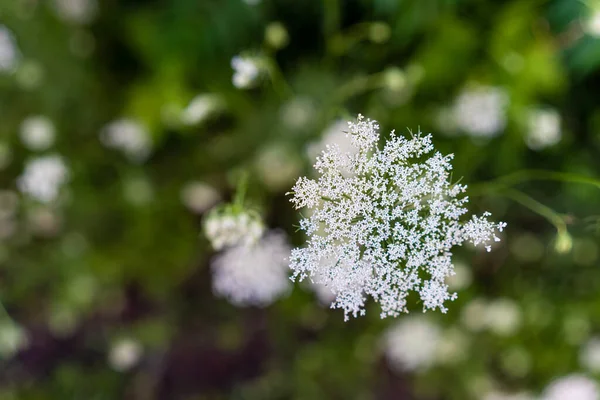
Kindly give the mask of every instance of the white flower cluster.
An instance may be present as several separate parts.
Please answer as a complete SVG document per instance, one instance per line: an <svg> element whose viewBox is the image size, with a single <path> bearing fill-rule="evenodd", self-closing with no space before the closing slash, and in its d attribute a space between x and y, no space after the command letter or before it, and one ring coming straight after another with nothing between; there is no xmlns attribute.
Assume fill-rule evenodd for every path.
<svg viewBox="0 0 600 400"><path fill-rule="evenodd" d="M125 153L132 161L141 162L145 160L150 154L152 146L152 142L148 132L141 124L134 120L128 119L120 119L110 123L104 127L100 135L101 140L105 146L118 149Z"/></svg>
<svg viewBox="0 0 600 400"><path fill-rule="evenodd" d="M251 88L259 76L260 70L256 61L250 57L236 56L231 59L231 66L234 70L234 74L232 80L234 86L241 89Z"/></svg>
<svg viewBox="0 0 600 400"><path fill-rule="evenodd" d="M41 202L48 203L54 201L58 196L61 187L67 180L69 176L69 172L62 158L58 155L50 155L33 159L27 163L24 171L17 181L17 185L20 191L27 194Z"/></svg>
<svg viewBox="0 0 600 400"><path fill-rule="evenodd" d="M378 148L379 134L377 121L366 120L359 115L357 123L348 123L352 144L357 150L356 154L342 153L337 145L330 145L317 160L315 167L320 175L318 181L302 177L294 185L292 202L298 208L309 207L313 214L301 220L300 227L308 236L307 246L293 250L290 259L293 277L302 280L306 278L328 286L337 296L331 307L344 309L345 317L363 315L366 297L370 296L382 306L381 317L396 316L403 312L408 312L406 299L410 292L419 292L424 310L438 308L445 312L444 301L455 299L456 295L449 293L445 279L453 273L451 248L466 242L485 246L489 252L491 242L499 240L494 231L503 231L504 223L494 224L487 220L489 212L461 222L469 198L460 196L467 186L450 183L451 155L445 156L433 151L431 135L423 136L419 133L408 139L393 133L382 150Z"/></svg>
<svg viewBox="0 0 600 400"><path fill-rule="evenodd" d="M55 137L55 128L53 123L48 117L42 116L31 116L22 121L20 128L20 138L23 143L28 149L36 151L42 151L48 149L54 143Z"/></svg>
<svg viewBox="0 0 600 400"><path fill-rule="evenodd" d="M453 122L458 129L474 137L492 137L498 135L503 130L506 125L506 111L509 101L507 93L499 87L475 86L463 90L456 99L453 106L452 111Z"/></svg>
<svg viewBox="0 0 600 400"><path fill-rule="evenodd" d="M222 210L216 207L207 215L204 226L206 236L215 250L220 250L226 247L240 246L249 246L255 244L261 237L264 231L264 226L260 218L256 215L247 211L234 212L226 208Z"/></svg>
<svg viewBox="0 0 600 400"><path fill-rule="evenodd" d="M438 326L421 315L421 316L412 316L401 319L387 331L384 337L384 349L388 362L393 369L397 372L420 370L425 370L432 366L435 360L437 354L438 346L442 336L442 332Z"/></svg>
<svg viewBox="0 0 600 400"><path fill-rule="evenodd" d="M54 9L59 18L65 21L76 24L86 24L92 21L95 17L98 11L98 5L96 0L54 0Z"/></svg>
<svg viewBox="0 0 600 400"><path fill-rule="evenodd" d="M459 329L453 328L445 330L422 314L415 316L410 315L399 320L386 331L383 337L383 348L388 363L393 370L398 373L409 371L423 372L436 365L448 365L461 361L468 355L469 337Z"/></svg>
<svg viewBox="0 0 600 400"><path fill-rule="evenodd" d="M539 150L557 144L561 138L561 118L559 113L553 109L535 109L530 111L528 118L528 133L526 140L528 147L534 150Z"/></svg>
<svg viewBox="0 0 600 400"><path fill-rule="evenodd" d="M223 106L222 101L217 95L207 93L203 94L200 94L193 98L185 109L181 112L180 119L183 124L187 126L193 126L201 123L204 121Z"/></svg>
<svg viewBox="0 0 600 400"><path fill-rule="evenodd" d="M585 376L573 374L554 380L545 390L539 400L565 400L569 399L578 400L600 400L600 388L597 382Z"/></svg>
<svg viewBox="0 0 600 400"><path fill-rule="evenodd" d="M270 304L276 299L288 293L290 289L289 271L286 259L289 255L290 247L284 234L280 232L269 232L257 244L249 246L235 246L216 256L211 266L213 270L213 290L216 295L224 297L236 306L266 306Z"/></svg>

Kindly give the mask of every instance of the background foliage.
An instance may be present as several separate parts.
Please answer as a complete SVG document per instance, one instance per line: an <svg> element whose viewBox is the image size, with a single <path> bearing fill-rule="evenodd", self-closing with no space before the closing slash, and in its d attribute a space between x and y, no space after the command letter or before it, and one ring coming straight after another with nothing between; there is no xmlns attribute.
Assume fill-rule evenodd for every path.
<svg viewBox="0 0 600 400"><path fill-rule="evenodd" d="M581 362L582 345L600 331L598 249L599 187L576 182L575 176L598 177L600 142L600 38L585 28L597 5L578 1L388 0L263 1L253 6L240 0L134 0L72 1L0 0L0 21L12 32L20 55L14 70L0 72L0 182L4 199L12 199L26 161L36 155L18 137L23 120L32 115L46 115L56 127L56 142L49 152L61 154L71 174L58 202L46 205L19 194L17 207L1 219L0 260L1 297L5 312L0 330L0 399L115 399L290 399L457 399L482 398L488 390L540 392L552 379L577 371L598 377ZM266 308L238 308L212 295L210 261L214 254L201 234L202 213L194 213L182 199L182 190L193 180L213 185L225 200L232 198L239 171L250 171L248 199L260 209L269 226L286 230L295 246L303 243L293 227L298 217L285 195L298 175L309 174L312 161L306 150L338 118L351 118L359 112L379 121L384 131L410 129L434 133L434 142L443 153L455 153L455 175L474 187L472 203L475 211L490 210L496 219L509 222L501 245L489 255L462 248L456 259L468 267L473 279L445 314L427 313L427 317L446 329L457 331L464 340L458 360L412 373L393 372L381 349L382 334L395 320L380 320L375 308L364 317L344 323L341 313L323 308L308 287L297 285L291 295ZM474 84L502 87L510 100L502 133L480 139L454 132L438 118L464 88ZM145 162L137 162L102 144L100 132L107 124L122 117L139 121L152 136L152 152ZM475 299L508 299L518 307L519 326L503 336L468 323L465 312ZM527 147L527 114L531 107L553 107L562 116L560 143L536 151ZM266 71L254 88L241 89L232 84L231 58L241 53L259 57ZM197 94L214 94L223 108L194 124L182 124L177 117ZM142 351L133 367L121 371L109 355L124 337ZM512 196L488 182L515 172ZM65 13L82 5L91 6L88 13ZM541 170L564 172L551 180Z"/></svg>

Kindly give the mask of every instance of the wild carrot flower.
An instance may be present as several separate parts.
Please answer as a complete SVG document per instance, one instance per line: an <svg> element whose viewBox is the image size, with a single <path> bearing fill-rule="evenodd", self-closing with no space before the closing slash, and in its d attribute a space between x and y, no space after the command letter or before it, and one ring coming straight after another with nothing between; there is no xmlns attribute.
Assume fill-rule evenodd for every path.
<svg viewBox="0 0 600 400"><path fill-rule="evenodd" d="M320 175L317 181L302 176L295 184L291 201L298 208L308 207L312 214L300 221L300 228L309 237L306 246L292 250L289 263L295 279L302 280L306 278L329 287L337 297L330 307L344 309L345 317L363 315L366 298L370 296L381 305L381 317L394 316L407 311L407 297L412 291L419 294L424 310L438 308L445 313L444 301L455 299L456 293L449 293L445 279L453 273L451 248L466 242L485 246L489 252L491 242L500 240L494 233L503 229L505 224L488 222L489 212L464 221L468 198L460 196L467 187L450 181L452 155L445 156L434 151L431 136L419 133L408 138L393 133L382 149L377 145L380 139L378 123L359 116L358 121L348 123L348 134L355 152L342 152L337 144L329 145L317 160L314 167Z"/></svg>
<svg viewBox="0 0 600 400"><path fill-rule="evenodd" d="M261 237L264 231L264 226L260 218L257 214L245 211L237 211L232 209L232 207L215 207L207 216L204 224L204 228L206 236L215 250L220 250L226 247L230 247L240 245L249 246L255 244Z"/></svg>
<svg viewBox="0 0 600 400"><path fill-rule="evenodd" d="M290 248L285 235L280 232L269 232L259 241L255 244L247 246L241 245L229 248L220 254L216 256L211 266L213 271L213 291L216 295L227 298L230 302L237 306L267 306L280 297L288 293L290 289L289 272L286 263L286 258L289 254Z"/></svg>

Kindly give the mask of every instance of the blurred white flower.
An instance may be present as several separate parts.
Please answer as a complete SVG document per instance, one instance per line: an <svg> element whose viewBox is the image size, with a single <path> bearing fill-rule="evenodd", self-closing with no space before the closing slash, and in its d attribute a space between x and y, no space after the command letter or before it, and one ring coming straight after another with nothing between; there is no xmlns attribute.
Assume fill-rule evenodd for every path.
<svg viewBox="0 0 600 400"><path fill-rule="evenodd" d="M300 229L308 235L307 246L294 249L289 260L294 279L317 278L337 293L336 301L331 307L344 309L345 317L363 315L366 298L370 296L381 305L381 317L396 316L407 311L407 298L412 291L419 294L424 309L447 311L444 302L455 299L456 293L449 293L445 280L452 272L451 249L466 242L484 246L489 252L491 243L500 241L495 232L503 230L505 223L494 224L487 220L488 213L465 220L468 198L461 195L466 190L466 186L450 182L453 158L434 151L431 135L414 134L409 138L393 133L381 151L378 146L380 137L376 121L366 120L360 114L357 122L348 124L349 135L357 153L343 153L337 145L328 146L313 166L320 176L317 180L300 177L292 189L293 197L290 201L298 208L312 209L312 214L300 220ZM323 266L322 260L332 260Z"/></svg>
<svg viewBox="0 0 600 400"><path fill-rule="evenodd" d="M492 137L498 135L506 126L506 110L509 103L509 99L507 94L502 88L485 86L476 86L466 88L459 94L455 101L453 108L453 116L458 129L474 137Z"/></svg>
<svg viewBox="0 0 600 400"><path fill-rule="evenodd" d="M528 128L526 140L528 147L534 150L538 150L557 144L561 138L561 118L559 113L553 109L540 109L542 108L529 111L528 122Z"/></svg>
<svg viewBox="0 0 600 400"><path fill-rule="evenodd" d="M312 99L308 97L296 97L281 106L279 114L283 124L287 127L294 130L300 130L310 124L316 111L316 107Z"/></svg>
<svg viewBox="0 0 600 400"><path fill-rule="evenodd" d="M472 274L470 268L462 262L453 263L454 267L453 274L452 274L446 278L446 283L450 291L459 291L464 289L468 287L472 282Z"/></svg>
<svg viewBox="0 0 600 400"><path fill-rule="evenodd" d="M262 1L260 0L243 0L246 4L251 5L257 5Z"/></svg>
<svg viewBox="0 0 600 400"><path fill-rule="evenodd" d="M590 16L585 23L585 28L588 34L595 37L600 37L600 10L595 10Z"/></svg>
<svg viewBox="0 0 600 400"><path fill-rule="evenodd" d="M290 291L291 285L287 264L290 248L284 233L280 232L268 232L256 245L246 246L238 246L230 248L215 257L211 265L213 273L213 290L216 295L227 298L231 303L237 306L267 306Z"/></svg>
<svg viewBox="0 0 600 400"><path fill-rule="evenodd" d="M61 156L54 154L40 157L30 160L26 165L24 171L17 180L17 186L20 191L43 203L48 203L53 201L58 197L61 187L69 179L69 172Z"/></svg>
<svg viewBox="0 0 600 400"><path fill-rule="evenodd" d="M389 364L395 371L400 373L406 371L425 370L429 368L434 364L439 343L441 336L440 328L434 323L422 315L416 316L409 315L402 318L386 331L384 338L384 351Z"/></svg>
<svg viewBox="0 0 600 400"><path fill-rule="evenodd" d="M258 78L260 71L259 67L256 61L250 57L240 56L234 56L231 61L231 66L234 70L234 74L232 80L234 86L241 89L244 89L252 87Z"/></svg>
<svg viewBox="0 0 600 400"><path fill-rule="evenodd" d="M204 229L206 236L215 250L221 250L226 247L241 246L250 246L255 244L261 237L265 228L260 218L257 214L245 211L235 212L225 209L216 208L207 215L204 224Z"/></svg>
<svg viewBox="0 0 600 400"><path fill-rule="evenodd" d="M108 355L108 361L110 365L115 371L122 372L126 371L136 366L139 362L143 354L143 348L140 342L131 338L123 338L112 343Z"/></svg>
<svg viewBox="0 0 600 400"><path fill-rule="evenodd" d="M517 303L512 300L505 298L492 300L486 307L486 324L489 330L498 335L507 336L514 334L519 329L521 322L521 311Z"/></svg>
<svg viewBox="0 0 600 400"><path fill-rule="evenodd" d="M589 371L593 373L600 373L600 337L593 337L585 343L581 348L579 356L580 364Z"/></svg>
<svg viewBox="0 0 600 400"><path fill-rule="evenodd" d="M597 382L583 375L573 374L554 380L543 392L540 400L600 400L600 389Z"/></svg>
<svg viewBox="0 0 600 400"><path fill-rule="evenodd" d="M96 16L98 9L98 5L96 0L54 0L54 8L58 17L67 22L78 24L86 24L91 22Z"/></svg>
<svg viewBox="0 0 600 400"><path fill-rule="evenodd" d="M27 148L34 151L42 151L47 149L54 144L55 136L55 128L53 123L48 117L42 116L31 116L22 121L20 128L20 139Z"/></svg>
<svg viewBox="0 0 600 400"><path fill-rule="evenodd" d="M20 55L16 45L14 37L11 31L4 25L0 25L0 72L9 72L14 70L20 57Z"/></svg>
<svg viewBox="0 0 600 400"><path fill-rule="evenodd" d="M0 322L0 358L10 358L23 349L27 347L29 340L27 333L23 328L16 323L5 319Z"/></svg>
<svg viewBox="0 0 600 400"><path fill-rule="evenodd" d="M187 183L182 189L180 195L182 203L191 211L197 214L200 214L212 207L221 199L220 193L213 187L205 183L196 181L192 181Z"/></svg>
<svg viewBox="0 0 600 400"><path fill-rule="evenodd" d="M100 134L100 138L103 144L108 147L117 149L125 153L129 159L135 162L143 162L150 154L152 147L152 142L148 132L139 122L131 119L120 119L110 123L103 128Z"/></svg>
<svg viewBox="0 0 600 400"><path fill-rule="evenodd" d="M182 112L180 118L182 123L189 126L200 124L208 118L212 114L218 111L222 107L222 103L219 97L213 94L200 94L193 98L188 105Z"/></svg>

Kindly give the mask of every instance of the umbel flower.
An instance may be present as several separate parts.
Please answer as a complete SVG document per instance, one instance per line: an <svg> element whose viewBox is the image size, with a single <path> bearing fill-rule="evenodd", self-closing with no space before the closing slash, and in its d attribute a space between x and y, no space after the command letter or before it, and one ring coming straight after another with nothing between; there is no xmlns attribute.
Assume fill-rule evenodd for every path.
<svg viewBox="0 0 600 400"><path fill-rule="evenodd" d="M293 188L291 202L298 208L309 208L312 214L300 221L300 229L308 235L307 246L293 249L290 258L290 267L293 272L292 279L307 279L328 286L336 296L330 307L343 309L346 317L364 315L365 300L370 296L381 305L381 318L407 312L407 298L412 291L418 293L424 309L439 309L446 313L445 300L455 300L456 293L449 293L445 279L454 274L451 259L451 249L466 242L485 246L489 252L491 242L500 240L494 233L505 228L505 223L493 223L487 220L488 213L465 220L467 197L460 195L466 191L466 186L451 182L452 155L444 156L434 150L430 136L419 133L408 138L392 133L382 149L377 145L380 139L378 123L358 115L358 121L348 123L348 135L356 152L342 152L336 144L331 145L318 157L314 167L321 176L316 180L300 177Z"/></svg>

